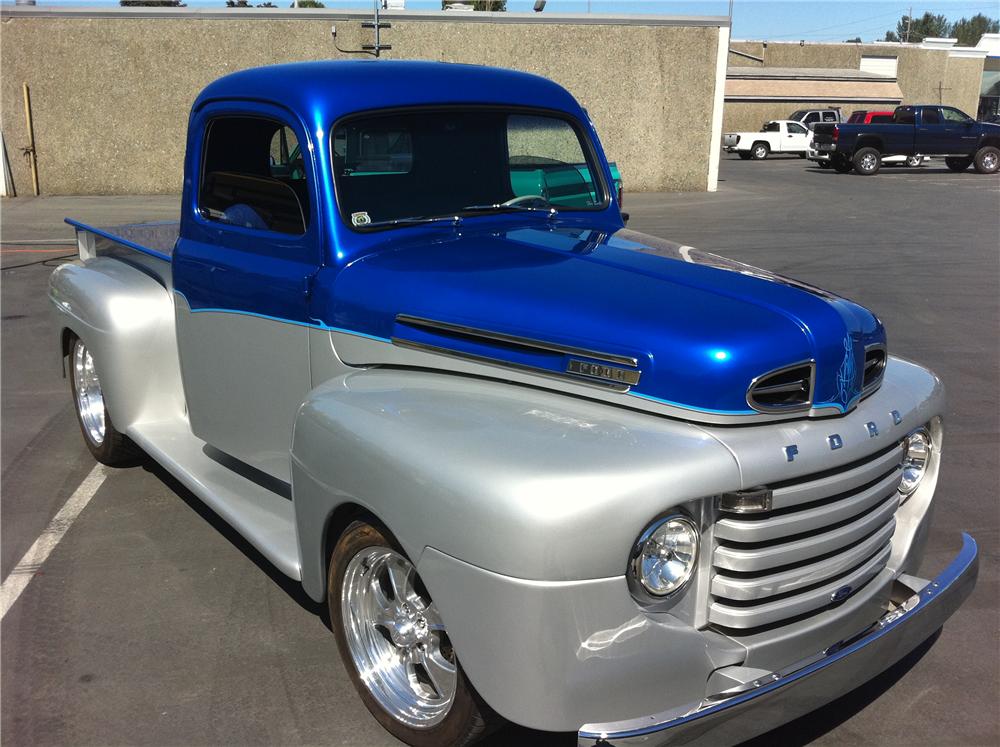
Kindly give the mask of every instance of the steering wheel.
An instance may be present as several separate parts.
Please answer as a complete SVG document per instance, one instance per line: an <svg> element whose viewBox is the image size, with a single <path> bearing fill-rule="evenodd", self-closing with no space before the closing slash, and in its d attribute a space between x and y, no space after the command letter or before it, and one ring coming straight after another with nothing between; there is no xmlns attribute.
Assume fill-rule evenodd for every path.
<svg viewBox="0 0 1000 747"><path fill-rule="evenodd" d="M524 195L510 199L500 204L506 207L523 207L546 208L551 207L548 201L543 195Z"/></svg>

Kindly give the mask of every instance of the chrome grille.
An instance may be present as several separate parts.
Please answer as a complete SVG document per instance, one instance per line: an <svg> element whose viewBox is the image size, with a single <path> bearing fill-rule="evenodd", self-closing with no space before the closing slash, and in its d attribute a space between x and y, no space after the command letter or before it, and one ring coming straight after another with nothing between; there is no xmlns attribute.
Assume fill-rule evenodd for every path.
<svg viewBox="0 0 1000 747"><path fill-rule="evenodd" d="M895 524L903 451L901 444L838 470L809 475L796 481L773 486L770 511L749 514L723 511L713 530L715 539L709 622L724 628L744 631L777 624L822 610L832 604L832 596L839 591L837 603L850 596L841 590L849 586L853 595L879 573L888 562Z"/></svg>

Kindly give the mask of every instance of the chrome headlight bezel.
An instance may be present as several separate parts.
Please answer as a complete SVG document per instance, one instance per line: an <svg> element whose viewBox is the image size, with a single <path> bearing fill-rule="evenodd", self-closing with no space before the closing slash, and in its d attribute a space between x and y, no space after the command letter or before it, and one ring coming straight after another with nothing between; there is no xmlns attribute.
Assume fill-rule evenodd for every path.
<svg viewBox="0 0 1000 747"><path fill-rule="evenodd" d="M701 533L695 521L685 514L673 511L651 523L642 533L636 541L630 555L628 567L631 585L651 600L659 601L672 597L687 588L698 567ZM674 581L658 585L651 576L651 568L647 562L651 556L652 544L661 542L656 538L663 536L666 531L684 531L688 552L669 559L679 560L683 566ZM665 543L671 544L676 548L676 543Z"/></svg>
<svg viewBox="0 0 1000 747"><path fill-rule="evenodd" d="M903 440L904 453L901 465L902 475L898 491L902 501L906 500L918 490L924 478L928 473L935 447L934 441L928 426L922 426L910 432Z"/></svg>

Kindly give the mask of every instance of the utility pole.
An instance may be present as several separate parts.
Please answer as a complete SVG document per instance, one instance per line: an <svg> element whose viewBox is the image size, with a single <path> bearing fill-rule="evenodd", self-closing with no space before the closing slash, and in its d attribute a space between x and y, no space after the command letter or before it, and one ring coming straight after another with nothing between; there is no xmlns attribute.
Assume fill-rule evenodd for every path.
<svg viewBox="0 0 1000 747"><path fill-rule="evenodd" d="M912 5L908 11L907 20L906 38L905 40L908 44L910 40L910 34L912 22Z"/></svg>

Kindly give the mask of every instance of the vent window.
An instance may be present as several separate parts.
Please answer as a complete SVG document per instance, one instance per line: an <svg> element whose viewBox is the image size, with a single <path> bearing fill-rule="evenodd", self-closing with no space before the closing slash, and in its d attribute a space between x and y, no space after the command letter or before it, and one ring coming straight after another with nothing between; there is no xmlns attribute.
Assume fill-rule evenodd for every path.
<svg viewBox="0 0 1000 747"><path fill-rule="evenodd" d="M863 394L866 395L877 389L881 382L883 377L887 361L886 349L880 347L866 349L864 368L863 385Z"/></svg>
<svg viewBox="0 0 1000 747"><path fill-rule="evenodd" d="M753 382L747 394L747 403L758 412L784 412L808 409L811 405L814 380L814 364L810 362L785 368L763 375Z"/></svg>

